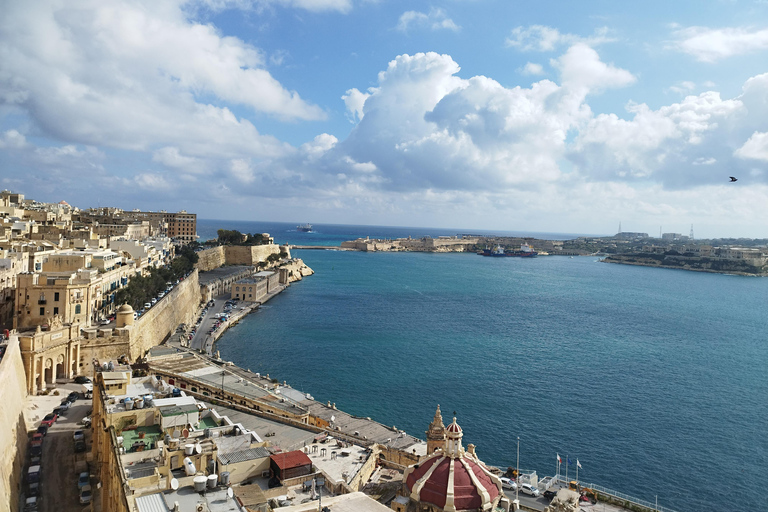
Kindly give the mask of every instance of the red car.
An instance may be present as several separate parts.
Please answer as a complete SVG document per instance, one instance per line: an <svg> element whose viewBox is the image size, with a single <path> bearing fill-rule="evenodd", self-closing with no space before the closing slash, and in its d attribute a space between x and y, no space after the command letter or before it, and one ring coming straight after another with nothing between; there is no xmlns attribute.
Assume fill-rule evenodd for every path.
<svg viewBox="0 0 768 512"><path fill-rule="evenodd" d="M32 437L30 444L32 446L41 446L43 442L44 437L42 433L35 433Z"/></svg>
<svg viewBox="0 0 768 512"><path fill-rule="evenodd" d="M55 413L48 413L44 418L41 423L41 425L45 425L49 427L50 428L57 419L58 417L59 416Z"/></svg>

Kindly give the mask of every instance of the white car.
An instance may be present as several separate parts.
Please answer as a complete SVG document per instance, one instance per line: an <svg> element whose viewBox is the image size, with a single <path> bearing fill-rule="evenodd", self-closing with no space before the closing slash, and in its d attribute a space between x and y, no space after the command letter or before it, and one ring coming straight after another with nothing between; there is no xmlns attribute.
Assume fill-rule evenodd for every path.
<svg viewBox="0 0 768 512"><path fill-rule="evenodd" d="M537 497L541 494L540 493L537 487L535 487L530 484L521 484L520 489L524 494L527 494L531 496Z"/></svg>
<svg viewBox="0 0 768 512"><path fill-rule="evenodd" d="M502 488L507 489L516 490L517 486L516 482L506 477L500 477L501 485L502 483Z"/></svg>

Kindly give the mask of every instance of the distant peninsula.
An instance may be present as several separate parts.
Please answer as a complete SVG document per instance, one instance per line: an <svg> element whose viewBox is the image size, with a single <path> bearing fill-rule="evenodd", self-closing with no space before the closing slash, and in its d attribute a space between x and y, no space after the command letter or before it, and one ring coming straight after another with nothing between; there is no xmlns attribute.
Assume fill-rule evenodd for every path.
<svg viewBox="0 0 768 512"><path fill-rule="evenodd" d="M463 234L452 236L385 239L361 238L341 243L340 249L367 252L381 251L390 252L480 252L499 247L505 250L514 250L525 244L533 247L539 256L602 256L604 262L663 268L708 272L760 276L768 275L768 239L717 239L695 240L691 237L675 233L663 233L660 238L649 237L647 233L621 232L613 236L601 237L579 237L568 240L552 240L523 237L494 236Z"/></svg>

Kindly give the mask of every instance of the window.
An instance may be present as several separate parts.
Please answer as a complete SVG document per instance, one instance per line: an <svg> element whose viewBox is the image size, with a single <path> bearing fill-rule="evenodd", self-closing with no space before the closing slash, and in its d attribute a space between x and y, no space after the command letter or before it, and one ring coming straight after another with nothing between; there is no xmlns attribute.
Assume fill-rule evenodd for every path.
<svg viewBox="0 0 768 512"><path fill-rule="evenodd" d="M58 315L59 313L59 309L58 307L54 307L53 309L53 313L54 315Z"/></svg>
<svg viewBox="0 0 768 512"><path fill-rule="evenodd" d="M59 292L55 292L54 295L54 301L57 302L60 300L60 294Z"/></svg>
<svg viewBox="0 0 768 512"><path fill-rule="evenodd" d="M80 314L81 312L81 306L82 305L78 304L76 305L75 306L75 314Z"/></svg>
<svg viewBox="0 0 768 512"><path fill-rule="evenodd" d="M44 316L45 314L45 309L44 307L40 307L39 310L39 314L40 316Z"/></svg>

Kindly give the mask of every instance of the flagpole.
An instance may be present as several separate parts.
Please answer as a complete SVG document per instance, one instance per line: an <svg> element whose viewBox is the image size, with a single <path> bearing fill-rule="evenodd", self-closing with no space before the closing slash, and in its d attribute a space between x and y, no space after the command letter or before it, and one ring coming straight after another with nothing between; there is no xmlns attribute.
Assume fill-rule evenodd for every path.
<svg viewBox="0 0 768 512"><path fill-rule="evenodd" d="M578 475L579 473L579 467L578 458L577 461L577 473L576 480L578 485L579 479Z"/></svg>
<svg viewBox="0 0 768 512"><path fill-rule="evenodd" d="M568 463L569 457L570 456L566 455L566 484L569 488L568 473Z"/></svg>

